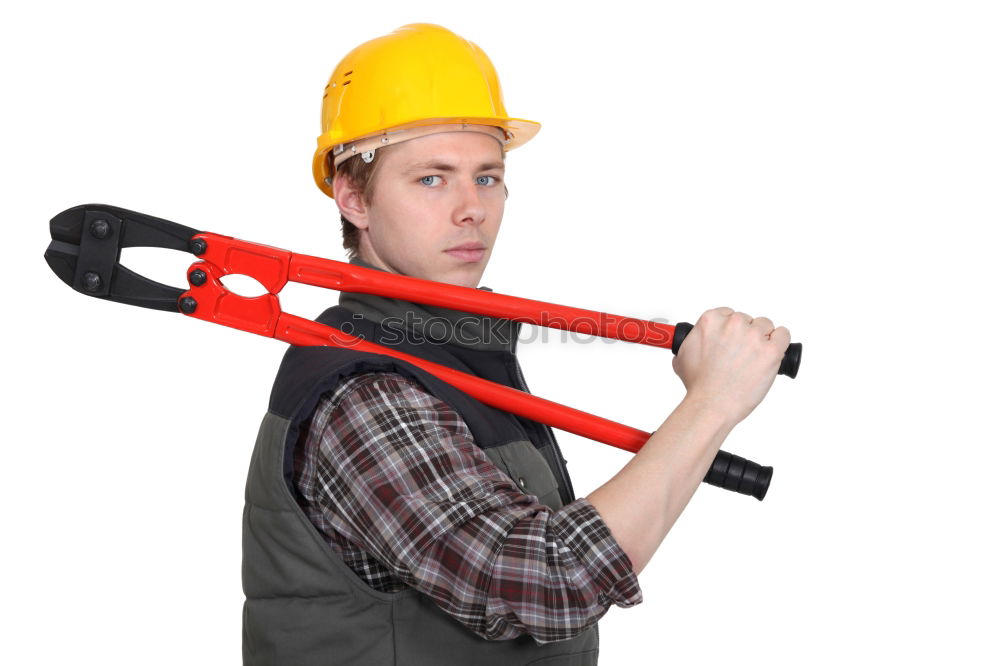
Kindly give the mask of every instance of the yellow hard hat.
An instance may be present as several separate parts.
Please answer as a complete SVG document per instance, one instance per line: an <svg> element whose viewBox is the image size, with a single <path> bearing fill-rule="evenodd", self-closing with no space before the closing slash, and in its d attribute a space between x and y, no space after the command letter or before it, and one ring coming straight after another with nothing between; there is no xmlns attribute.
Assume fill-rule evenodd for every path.
<svg viewBox="0 0 1000 666"><path fill-rule="evenodd" d="M341 151L345 145L363 138L383 135L382 143L386 144L402 130L433 125L484 125L502 128L505 138L504 150L511 150L532 138L541 126L537 122L509 117L504 107L500 85L493 64L477 45L440 26L431 24L411 24L360 45L345 56L334 70L324 94L322 109L322 130L313 162L314 180L321 190L332 198L333 173L327 155L332 150Z"/></svg>

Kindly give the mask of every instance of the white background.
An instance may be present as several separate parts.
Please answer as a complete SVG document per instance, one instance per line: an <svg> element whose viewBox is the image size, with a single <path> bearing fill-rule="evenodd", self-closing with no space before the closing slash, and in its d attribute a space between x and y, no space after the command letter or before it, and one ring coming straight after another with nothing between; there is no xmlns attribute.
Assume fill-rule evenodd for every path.
<svg viewBox="0 0 1000 666"><path fill-rule="evenodd" d="M602 622L602 664L997 663L997 473L996 228L1000 218L1000 55L997 5L987 2L868 2L527 3L241 3L38 2L5 11L0 29L3 226L5 237L3 545L4 663L237 664L240 658L240 527L245 470L283 344L172 315L86 298L57 281L42 260L51 216L78 203L103 202L298 252L343 259L335 206L313 186L310 170L323 88L334 65L352 46L413 21L439 22L483 46L499 70L509 112L544 124L536 139L510 154L506 220L483 283L496 291L624 315L694 321L704 310L724 304L787 325L805 350L799 379L779 378L765 402L733 433L723 448L775 467L774 482L764 503L703 486L640 578L646 601L632 610L612 609ZM656 429L683 394L664 350L592 339L571 341L550 330L548 342L523 340L520 355L533 393L647 430ZM559 432L579 496L586 495L624 465L630 454ZM165 252L125 254L136 269L181 287L192 256ZM289 288L285 309L312 317L336 299L335 292Z"/></svg>

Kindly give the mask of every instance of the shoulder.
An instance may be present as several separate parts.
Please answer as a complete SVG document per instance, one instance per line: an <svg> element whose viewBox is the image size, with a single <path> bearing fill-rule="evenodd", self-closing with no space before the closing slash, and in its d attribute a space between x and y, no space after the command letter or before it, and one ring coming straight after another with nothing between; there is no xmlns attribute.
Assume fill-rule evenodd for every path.
<svg viewBox="0 0 1000 666"><path fill-rule="evenodd" d="M429 393L415 380L395 372L367 371L346 377L328 397L330 403L338 404L347 400L354 402L362 401L367 403L402 402L427 403L438 400Z"/></svg>
<svg viewBox="0 0 1000 666"><path fill-rule="evenodd" d="M452 407L427 391L418 381L395 372L368 371L346 377L336 388L321 399L315 414L314 422L329 423L345 417L356 424L364 423L371 428L385 427L387 418L411 424L432 423L453 430L467 431L466 424Z"/></svg>

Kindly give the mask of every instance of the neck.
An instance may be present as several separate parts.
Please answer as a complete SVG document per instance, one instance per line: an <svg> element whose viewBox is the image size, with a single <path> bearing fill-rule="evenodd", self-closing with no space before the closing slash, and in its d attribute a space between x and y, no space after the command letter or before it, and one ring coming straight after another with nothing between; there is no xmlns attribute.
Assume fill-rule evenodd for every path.
<svg viewBox="0 0 1000 666"><path fill-rule="evenodd" d="M473 350L514 352L521 323L506 319L364 293L340 292L339 305L374 322L390 328L405 329L432 343L455 345ZM351 264L388 272L358 257L350 260ZM477 287L486 291L493 291L487 287Z"/></svg>

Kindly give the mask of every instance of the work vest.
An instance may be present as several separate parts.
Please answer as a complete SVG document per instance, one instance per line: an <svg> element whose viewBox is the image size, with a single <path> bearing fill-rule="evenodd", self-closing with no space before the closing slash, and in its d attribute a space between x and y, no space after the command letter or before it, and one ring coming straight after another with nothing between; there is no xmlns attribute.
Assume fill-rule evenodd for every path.
<svg viewBox="0 0 1000 666"><path fill-rule="evenodd" d="M526 493L555 510L575 499L565 464L550 427L488 406L409 363L386 356L333 347L291 347L282 360L251 459L243 521L243 584L246 597L243 616L243 656L245 665L293 666L332 665L442 666L447 664L581 666L598 663L598 631L595 625L569 640L538 645L529 635L502 641L486 641L440 609L430 598L410 587L394 594L375 591L350 569L319 533L296 501L292 466L294 449L321 397L350 375L370 371L400 373L454 409L468 425L477 446ZM339 305L325 311L317 320L379 344L503 384L527 391L515 353L520 323L364 294L342 294ZM374 267L356 258L352 263Z"/></svg>

